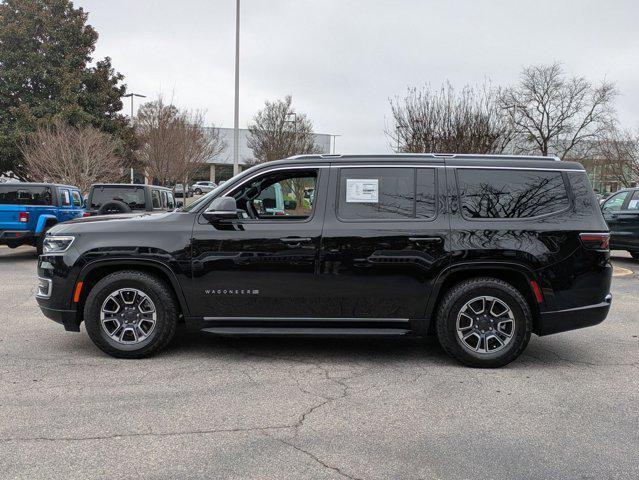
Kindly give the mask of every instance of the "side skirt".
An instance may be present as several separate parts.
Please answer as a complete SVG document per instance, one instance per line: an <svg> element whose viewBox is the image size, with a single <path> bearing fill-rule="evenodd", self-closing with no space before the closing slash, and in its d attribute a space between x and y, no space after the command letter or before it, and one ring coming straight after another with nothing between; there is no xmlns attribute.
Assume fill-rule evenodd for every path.
<svg viewBox="0 0 639 480"><path fill-rule="evenodd" d="M413 335L415 331L412 327L410 319L386 318L284 318L262 317L186 317L185 322L189 330L206 332L211 334L227 336L329 336L334 337L349 336L398 336Z"/></svg>

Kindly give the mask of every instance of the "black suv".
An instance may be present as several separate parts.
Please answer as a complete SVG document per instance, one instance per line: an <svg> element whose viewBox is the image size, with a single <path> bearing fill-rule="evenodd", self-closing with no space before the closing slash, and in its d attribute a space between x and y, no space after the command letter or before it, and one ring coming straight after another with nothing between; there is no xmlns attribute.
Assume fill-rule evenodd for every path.
<svg viewBox="0 0 639 480"><path fill-rule="evenodd" d="M91 186L88 196L85 216L115 214L122 214L143 211L169 211L181 206L182 202L176 202L172 190L168 188L152 185L130 184L95 184Z"/></svg>
<svg viewBox="0 0 639 480"><path fill-rule="evenodd" d="M419 154L373 156L320 155L296 157L255 166L230 180L189 206L169 213L128 218L94 217L55 226L45 238L45 253L40 257L38 302L45 315L75 332L84 320L89 337L104 351L118 357L144 357L168 345L181 318L189 328L219 335L414 336L437 335L445 351L467 365L485 367L504 366L522 353L532 333L545 335L597 324L605 319L611 305L608 230L583 166L546 157L522 157Z"/></svg>
<svg viewBox="0 0 639 480"><path fill-rule="evenodd" d="M604 218L608 225L611 234L610 245L611 249L627 250L635 259L639 259L639 188L631 188L622 190L608 197L602 205L602 210Z"/></svg>

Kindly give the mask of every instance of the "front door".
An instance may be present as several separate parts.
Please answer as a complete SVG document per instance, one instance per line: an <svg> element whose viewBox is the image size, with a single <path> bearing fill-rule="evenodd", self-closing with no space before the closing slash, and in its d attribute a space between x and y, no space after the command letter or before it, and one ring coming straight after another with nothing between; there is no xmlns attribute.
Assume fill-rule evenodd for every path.
<svg viewBox="0 0 639 480"><path fill-rule="evenodd" d="M325 202L325 193L328 181L328 169L317 167L287 169L280 167L250 177L238 186L232 186L222 195L235 197L240 218L209 223L201 214L195 222L192 246L192 278L188 294L193 315L212 319L289 317L298 318L313 316L316 300L317 272ZM319 192L310 196L307 192Z"/></svg>
<svg viewBox="0 0 639 480"><path fill-rule="evenodd" d="M443 164L427 167L400 164L396 166L332 166L323 237L323 246L320 276L322 284L317 301L326 306L325 316L342 318L393 319L424 319L427 303L435 277L449 261L447 250L449 227L445 206L446 179Z"/></svg>
<svg viewBox="0 0 639 480"><path fill-rule="evenodd" d="M606 200L602 206L602 213L610 231L611 237L610 242L612 247L617 248L627 247L631 241L632 232L628 230L629 223L621 216L629 202L632 192L627 190L615 194Z"/></svg>

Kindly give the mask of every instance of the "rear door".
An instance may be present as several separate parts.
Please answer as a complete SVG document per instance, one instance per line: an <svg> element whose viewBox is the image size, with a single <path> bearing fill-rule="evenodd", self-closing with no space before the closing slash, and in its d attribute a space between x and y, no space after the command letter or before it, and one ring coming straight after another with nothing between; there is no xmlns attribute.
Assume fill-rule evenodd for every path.
<svg viewBox="0 0 639 480"><path fill-rule="evenodd" d="M58 221L61 222L67 221L76 217L75 213L70 189L66 188L62 188L58 187L59 201L58 217Z"/></svg>
<svg viewBox="0 0 639 480"><path fill-rule="evenodd" d="M364 318L378 321L418 319L425 317L425 310L436 276L448 262L449 220L445 210L446 172L443 164L423 165L403 165L397 161L397 165L332 165L325 221L322 238L322 257L320 269L321 286L317 290L317 302L324 306L325 316L341 318Z"/></svg>

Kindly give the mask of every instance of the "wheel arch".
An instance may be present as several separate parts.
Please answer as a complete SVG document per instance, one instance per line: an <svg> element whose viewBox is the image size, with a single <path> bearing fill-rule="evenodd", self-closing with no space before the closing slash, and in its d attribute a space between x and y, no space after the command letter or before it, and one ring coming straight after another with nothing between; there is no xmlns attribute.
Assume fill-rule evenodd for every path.
<svg viewBox="0 0 639 480"><path fill-rule="evenodd" d="M436 326L434 321L435 313L447 291L455 285L465 280L478 277L493 277L509 283L523 295L530 307L533 318L533 331L537 333L540 306L536 299L531 282L536 280L534 272L526 266L518 264L486 262L466 262L450 266L440 274L434 283L433 292L429 298L425 317L430 319L427 334L431 335L435 333Z"/></svg>
<svg viewBox="0 0 639 480"><path fill-rule="evenodd" d="M38 219L35 231L36 235L43 233L47 227L50 227L58 223L58 219L55 215L47 214L43 214L38 217Z"/></svg>
<svg viewBox="0 0 639 480"><path fill-rule="evenodd" d="M179 312L184 316L189 316L188 304L186 300L180 284L174 272L167 266L159 261L146 259L110 259L108 260L98 260L85 265L80 272L77 278L75 285L82 281L83 283L79 300L75 305L78 318L78 322L82 321L84 306L88 294L98 281L108 275L119 271L130 270L136 270L156 275L166 281L169 286L173 291L178 303Z"/></svg>

